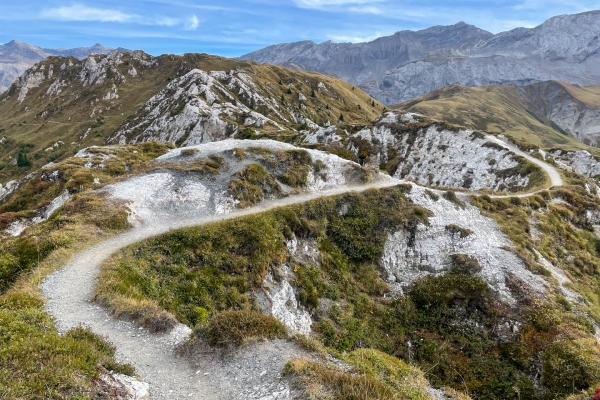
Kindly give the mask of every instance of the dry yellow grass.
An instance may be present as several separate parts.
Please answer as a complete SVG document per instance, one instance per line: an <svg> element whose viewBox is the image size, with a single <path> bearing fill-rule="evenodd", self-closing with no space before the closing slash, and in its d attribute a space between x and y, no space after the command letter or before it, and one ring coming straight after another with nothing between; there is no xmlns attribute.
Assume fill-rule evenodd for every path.
<svg viewBox="0 0 600 400"><path fill-rule="evenodd" d="M600 155L600 150L583 144L572 137L560 132L554 124L538 112L534 112L524 99L518 95L516 88L509 86L488 86L469 88L456 85L452 85L415 99L393 106L397 108L425 115L430 118L445 121L469 128L508 136L523 144L527 143L542 148L558 148L575 151L585 149L596 155ZM587 102L592 102L600 88L577 88L573 86L565 86L568 90L572 91ZM593 101L600 101L599 97Z"/></svg>

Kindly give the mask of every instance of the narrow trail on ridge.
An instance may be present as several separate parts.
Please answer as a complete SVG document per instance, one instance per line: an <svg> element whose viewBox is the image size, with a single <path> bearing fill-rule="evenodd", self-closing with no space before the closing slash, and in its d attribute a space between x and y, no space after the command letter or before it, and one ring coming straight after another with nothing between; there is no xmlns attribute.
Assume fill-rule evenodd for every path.
<svg viewBox="0 0 600 400"><path fill-rule="evenodd" d="M487 135L486 139L502 146L514 153L524 158L534 164L542 168L542 169L548 176L550 180L550 187L530 192L512 195L493 195L489 197L495 198L527 197L543 191L549 188L563 186L564 183L560 173L555 167L524 152L514 145L506 142L492 135Z"/></svg>
<svg viewBox="0 0 600 400"><path fill-rule="evenodd" d="M116 357L119 361L132 364L143 381L150 384L150 395L152 399L202 398L211 399L264 398L265 394L271 395L270 399L278 399L277 392L284 396L285 388L278 383L278 377L286 360L278 364L269 393L240 393L242 382L238 386L236 379L246 371L239 371L235 364L240 361L224 362L214 355L192 362L175 354L174 347L186 340L190 330L183 326L176 327L172 332L164 334L153 334L127 321L116 320L103 308L91 300L101 264L118 251L137 242L175 229L206 224L264 212L278 207L306 202L321 197L398 185L400 181L384 176L381 181L357 186L341 186L333 190L303 194L265 202L258 206L224 215L216 215L141 225L79 253L62 269L48 276L40 286L47 300L46 309L56 320L57 327L61 333L78 326L87 326L94 332L103 336L117 347ZM294 344L275 343L275 349L263 349L266 366L261 368L261 360L252 358L253 369L264 369L257 372L263 375L272 359L285 355L289 360L293 355ZM243 353L239 356L242 360L249 355Z"/></svg>
<svg viewBox="0 0 600 400"><path fill-rule="evenodd" d="M275 342L268 347L263 343L255 344L263 347L258 351L242 350L228 361L209 352L192 360L176 355L173 348L187 339L190 332L189 328L180 325L168 333L154 334L130 322L113 319L105 309L91 301L101 264L121 249L140 241L175 229L201 225L256 214L282 206L302 203L322 197L377 188L389 187L404 183L416 184L380 174L378 181L362 185L343 185L331 190L307 193L264 202L255 207L218 215L200 215L183 220L149 221L77 254L64 268L48 276L40 285L47 300L46 309L55 319L60 333L79 326L88 326L94 332L103 336L116 346L118 361L132 364L143 381L150 385L150 399L202 398L209 399L288 399L289 391L281 381L279 375L286 360L295 356L303 351L292 343L283 341ZM488 138L541 167L549 176L552 186L562 186L563 182L559 173L555 168L490 135ZM257 388L256 384L268 381L266 388ZM524 198L538 192L515 195ZM466 195L476 195L479 193L457 192ZM515 196L508 196L490 196L498 198Z"/></svg>

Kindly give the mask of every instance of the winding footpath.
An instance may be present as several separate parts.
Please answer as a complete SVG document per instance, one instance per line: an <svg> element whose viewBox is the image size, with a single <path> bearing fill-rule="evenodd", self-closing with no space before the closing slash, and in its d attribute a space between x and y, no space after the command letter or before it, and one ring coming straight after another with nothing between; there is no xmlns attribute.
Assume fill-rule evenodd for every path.
<svg viewBox="0 0 600 400"><path fill-rule="evenodd" d="M116 346L118 361L132 364L143 381L150 385L150 398L155 399L226 399L243 398L272 399L287 398L286 387L279 382L279 373L283 364L273 365L273 359L292 358L294 350L283 343L250 355L241 355L243 362L238 359L226 364L215 356L198 357L193 360L177 356L174 348L187 339L190 329L181 325L167 334L152 334L132 323L113 319L105 309L91 301L101 264L121 249L140 241L179 228L196 226L263 212L278 207L306 202L320 197L394 186L405 182L382 175L377 182L363 185L341 186L333 190L308 193L265 202L254 208L237 211L223 215L205 214L183 220L162 221L143 224L78 254L62 269L48 276L40 285L47 300L46 311L55 318L58 330L62 332L81 325L90 327L93 332L103 336ZM490 135L489 140L496 142L544 169L550 178L552 186L561 186L563 182L557 169ZM270 379L272 383L266 395L258 390L242 393L240 388L246 388L256 383ZM264 372L260 372L257 380L250 377L245 381L241 378L249 372L237 364L252 364L249 371L261 370L264 363ZM251 358L264 353L262 358ZM534 193L518 195L524 197ZM461 193L469 196L475 193Z"/></svg>
<svg viewBox="0 0 600 400"><path fill-rule="evenodd" d="M550 187L557 187L565 185L561 176L561 175L557 169L549 164L534 157L529 154L524 152L514 145L507 143L496 137L491 135L487 135L486 139L492 142L500 145L511 151L511 152L524 158L534 164L542 168L542 169L548 176L550 180ZM524 198L543 191L547 189L547 188L536 191L514 195L507 195L489 196L495 198L502 198L517 197Z"/></svg>
<svg viewBox="0 0 600 400"><path fill-rule="evenodd" d="M210 399L260 398L240 395L240 389L236 387L231 365L225 365L209 357L204 360L194 360L193 364L187 359L177 356L173 348L186 340L190 332L188 328L180 325L168 334L152 334L130 322L116 320L103 308L91 300L101 264L121 249L140 241L175 229L206 224L264 212L277 207L306 202L317 198L351 192L359 192L374 188L382 188L397 185L400 181L384 176L380 181L364 185L350 186L341 186L333 190L303 194L265 202L254 208L237 211L224 215L202 215L182 221L168 221L158 224L145 224L105 241L75 256L66 267L48 276L40 285L47 300L46 311L55 318L58 330L63 332L78 326L87 326L94 332L103 336L117 347L116 354L118 361L132 364L142 380L150 385L151 399L205 398ZM285 392L285 387L274 388L271 393L279 391ZM280 351L290 353L283 344ZM277 370L277 376L283 367L282 363ZM275 399L279 397L265 397Z"/></svg>

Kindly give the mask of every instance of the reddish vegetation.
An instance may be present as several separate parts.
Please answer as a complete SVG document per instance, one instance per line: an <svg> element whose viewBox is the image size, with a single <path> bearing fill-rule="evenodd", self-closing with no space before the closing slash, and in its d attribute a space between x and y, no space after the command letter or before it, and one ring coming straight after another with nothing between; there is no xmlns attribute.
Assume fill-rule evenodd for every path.
<svg viewBox="0 0 600 400"><path fill-rule="evenodd" d="M598 388L595 390L595 394L592 398L592 400L600 400L600 388Z"/></svg>

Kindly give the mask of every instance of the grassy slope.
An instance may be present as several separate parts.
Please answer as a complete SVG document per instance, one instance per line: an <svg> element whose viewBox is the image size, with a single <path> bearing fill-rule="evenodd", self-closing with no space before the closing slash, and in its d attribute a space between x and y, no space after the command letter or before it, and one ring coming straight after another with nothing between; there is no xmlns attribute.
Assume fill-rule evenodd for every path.
<svg viewBox="0 0 600 400"><path fill-rule="evenodd" d="M579 313L565 307L563 299L535 302L526 300L513 310L495 300L487 284L474 273L480 268L477 262L463 255L454 259L455 269L444 276L422 278L403 296L391 300L377 265L389 230L408 229L427 215L426 211L407 202L400 187L323 199L221 223L176 231L141 242L123 251L103 268L97 295L115 306L135 303L169 311L202 334L216 317L230 309L253 310L257 307L250 294L257 289L268 272L278 276L278 265L285 264L293 268L300 302L313 312L315 336L328 350L351 358L357 348L370 348L413 363L427 373L427 378L436 386L448 385L478 398L509 399L542 397L527 376L539 375L551 398L562 398L573 390L586 389L596 384L600 373L600 351L593 337L591 322ZM420 398L400 395L393 382L381 382L389 374L345 375L334 369L326 370L304 361L290 363L287 372L293 374L304 390L317 398L368 398L367 393L373 398ZM292 236L316 240L323 260L315 265L300 263L288 254L285 241ZM524 325L521 334L502 340L493 331L507 320L519 320ZM591 251L588 261L598 262L598 255L587 242L584 247ZM591 266L584 274L594 277L598 269ZM519 206L525 216L533 203ZM350 397L357 388L364 396ZM342 206L349 212L340 217ZM588 300L598 303L598 299L592 296ZM520 289L514 286L516 296Z"/></svg>
<svg viewBox="0 0 600 400"><path fill-rule="evenodd" d="M67 59L52 57L42 63L48 67L53 63L55 72L53 79L59 76L70 84L56 98L45 95L52 80L48 80L39 87L31 90L22 104L17 101L18 93L10 91L0 97L0 138L6 137L8 142L0 145L0 165L7 164L0 172L0 182L21 177L57 157L66 157L87 146L103 144L106 138L113 133L149 99L166 85L169 79L186 73L193 68L208 70L228 70L243 68L265 89L274 94L276 99L284 98L283 110L299 106L298 96L301 92L308 98L305 103L307 116L318 123L330 120L333 124L342 113L347 123L368 123L381 113L384 106L377 102L372 107L372 100L368 95L344 81L323 75L289 70L284 68L198 54L187 54L181 57L169 55L157 57L157 66L147 67L125 55L122 60L128 63L118 66L119 73L125 76L125 83L108 79L102 84L83 87L78 77L81 65L72 59L77 64L59 73L58 66ZM34 145L27 153L33 166L28 168L7 165L15 158L23 144ZM315 97L311 97L311 89L316 87L319 81L334 89L331 93L323 94L317 91ZM113 83L117 84L119 98L114 100L101 100L112 87ZM65 143L59 150L47 152L43 151L59 140ZM137 77L131 77L127 72L131 64L139 71ZM79 138L91 127L91 132L83 141ZM100 114L103 118L103 124L96 123ZM288 96L288 87L293 92ZM47 110L45 117L40 115Z"/></svg>
<svg viewBox="0 0 600 400"><path fill-rule="evenodd" d="M501 133L513 138L518 142L525 142L541 148L561 148L567 150L587 150L596 155L600 155L600 150L587 146L573 138L562 133L554 127L552 122L539 113L534 113L534 107L518 96L516 89L510 86L488 86L473 88L466 88L455 84L412 100L399 104L393 107L422 114L432 118L445 121L473 129L488 131L494 133ZM579 89L571 86L569 90L577 93L588 102L597 101L594 96L600 89L596 88Z"/></svg>
<svg viewBox="0 0 600 400"><path fill-rule="evenodd" d="M562 82L557 82L566 89L569 94L578 100L586 104L589 108L596 109L600 109L600 85L583 87L570 84Z"/></svg>
<svg viewBox="0 0 600 400"><path fill-rule="evenodd" d="M131 366L118 364L115 360L113 347L91 332L80 328L72 330L64 335L59 335L52 320L44 310L44 300L38 286L45 276L66 264L73 255L128 228L126 207L91 191L99 186L93 183L93 177L100 177L102 184L108 184L123 176L126 170L136 173L146 168L146 162L165 152L168 146L160 144L144 144L97 151L113 155L103 170L83 168L84 160L70 158L52 168L59 171L58 180L47 182L35 175L29 184L21 187L0 209L0 225L8 223L18 215L27 216L27 211L45 205L58 193L69 187L74 198L55 212L46 222L30 227L19 237L3 238L0 262L0 398L46 399L50 398L65 399L94 397L97 374L108 370L130 374L134 372Z"/></svg>

